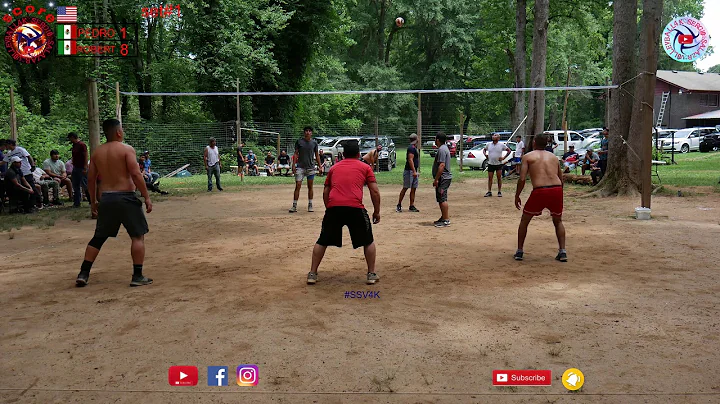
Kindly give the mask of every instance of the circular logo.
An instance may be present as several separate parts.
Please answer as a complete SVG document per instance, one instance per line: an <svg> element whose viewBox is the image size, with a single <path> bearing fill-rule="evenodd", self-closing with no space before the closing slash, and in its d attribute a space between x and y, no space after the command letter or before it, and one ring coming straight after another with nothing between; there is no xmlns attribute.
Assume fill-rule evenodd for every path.
<svg viewBox="0 0 720 404"><path fill-rule="evenodd" d="M585 380L582 372L578 369L574 368L570 368L565 371L562 376L561 380L566 389L573 391L578 390L583 386Z"/></svg>
<svg viewBox="0 0 720 404"><path fill-rule="evenodd" d="M668 55L673 59L680 62L693 62L703 57L708 49L709 35L704 25L697 19L690 17L679 17L672 20L664 29L662 39L663 43L663 47Z"/></svg>
<svg viewBox="0 0 720 404"><path fill-rule="evenodd" d="M46 58L50 53L54 47L54 33L46 22L34 17L26 17L17 20L8 27L4 39L5 47L13 59L25 63L36 63Z"/></svg>

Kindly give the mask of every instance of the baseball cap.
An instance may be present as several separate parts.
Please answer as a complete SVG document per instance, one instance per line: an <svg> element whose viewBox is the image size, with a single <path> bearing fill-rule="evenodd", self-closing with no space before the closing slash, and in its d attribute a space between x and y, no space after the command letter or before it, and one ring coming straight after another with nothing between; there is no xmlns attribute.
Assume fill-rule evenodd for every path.
<svg viewBox="0 0 720 404"><path fill-rule="evenodd" d="M10 159L11 163L19 162L23 161L17 156L12 156Z"/></svg>
<svg viewBox="0 0 720 404"><path fill-rule="evenodd" d="M409 138L411 142L411 144L416 144L418 140L418 138L417 134L414 133L410 135Z"/></svg>

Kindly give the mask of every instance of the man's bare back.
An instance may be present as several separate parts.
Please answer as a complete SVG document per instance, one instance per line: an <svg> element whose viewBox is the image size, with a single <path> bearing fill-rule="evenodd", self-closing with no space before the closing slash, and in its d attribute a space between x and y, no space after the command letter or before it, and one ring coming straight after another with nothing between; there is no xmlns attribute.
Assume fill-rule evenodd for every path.
<svg viewBox="0 0 720 404"><path fill-rule="evenodd" d="M118 141L110 141L98 147L94 152L90 163L95 166L98 174L102 179L100 186L100 192L117 191L135 192L136 187L132 179L132 175L135 171L139 171L139 166L136 161L135 150L130 146Z"/></svg>
<svg viewBox="0 0 720 404"><path fill-rule="evenodd" d="M542 150L535 150L523 156L522 164L527 167L527 172L532 182L533 188L562 185L562 171L557 157L552 153Z"/></svg>

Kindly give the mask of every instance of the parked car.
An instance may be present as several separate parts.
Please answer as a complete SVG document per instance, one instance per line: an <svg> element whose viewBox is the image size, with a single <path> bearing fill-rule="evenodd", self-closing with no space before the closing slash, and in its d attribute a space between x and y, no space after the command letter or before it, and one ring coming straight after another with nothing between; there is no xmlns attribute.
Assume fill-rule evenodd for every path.
<svg viewBox="0 0 720 404"><path fill-rule="evenodd" d="M457 152L457 143L456 141L448 140L446 143L450 152L451 156L451 157L455 157ZM432 150L428 153L433 157L437 154L437 148L438 148L433 142Z"/></svg>
<svg viewBox="0 0 720 404"><path fill-rule="evenodd" d="M319 145L319 153L323 156L327 156L331 158L333 162L337 161L337 157L342 150L341 142L347 140L360 140L362 136L346 136L342 137L336 137L324 139Z"/></svg>
<svg viewBox="0 0 720 404"><path fill-rule="evenodd" d="M701 138L714 132L715 132L715 128L706 127L702 128L691 128L679 130L673 134L669 134L663 137L661 147L664 150L679 151L682 153L687 153L691 151L698 151L700 147Z"/></svg>
<svg viewBox="0 0 720 404"><path fill-rule="evenodd" d="M586 147L579 149L575 150L581 158L586 154L587 150L591 150L594 152L596 152L601 149L601 141L600 139L596 139L589 143ZM562 159L561 155L559 158Z"/></svg>
<svg viewBox="0 0 720 404"><path fill-rule="evenodd" d="M716 132L708 135L701 136L701 141L698 149L702 152L716 151L720 149L720 132Z"/></svg>
<svg viewBox="0 0 720 404"><path fill-rule="evenodd" d="M469 150L463 152L463 166L468 167L474 170L486 170L487 168L488 162L483 152L487 142L478 145ZM513 158L515 153L510 153L507 158L503 160L503 164L508 164ZM506 145L514 152L516 147L516 142L506 142ZM458 165L460 162L460 156L457 157Z"/></svg>
<svg viewBox="0 0 720 404"><path fill-rule="evenodd" d="M378 167L380 171L390 171L396 167L396 151L394 142L386 136L380 136L378 139L378 145L381 146L378 157ZM365 136L360 141L360 152L362 156L376 148L376 140L375 136Z"/></svg>
<svg viewBox="0 0 720 404"><path fill-rule="evenodd" d="M568 146L573 145L577 151L578 150L584 148L592 141L590 140L586 140L583 136L576 132L572 131L568 131ZM564 131L560 130L556 130L552 131L548 131L544 132L544 135L551 136L554 141L559 146L555 150L555 154L561 156L564 152L564 146L563 146L565 138Z"/></svg>

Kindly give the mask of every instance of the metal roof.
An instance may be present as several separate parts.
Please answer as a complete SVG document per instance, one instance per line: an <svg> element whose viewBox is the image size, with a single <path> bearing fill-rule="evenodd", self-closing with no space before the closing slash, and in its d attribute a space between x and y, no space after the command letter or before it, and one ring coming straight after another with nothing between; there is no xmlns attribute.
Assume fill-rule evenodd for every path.
<svg viewBox="0 0 720 404"><path fill-rule="evenodd" d="M705 91L720 92L720 74L716 73L703 73L679 71L675 72L666 70L657 70L657 78L675 86L690 91Z"/></svg>
<svg viewBox="0 0 720 404"><path fill-rule="evenodd" d="M705 113L683 118L685 120L701 120L716 119L720 119L720 110L716 110L716 111L707 112Z"/></svg>

